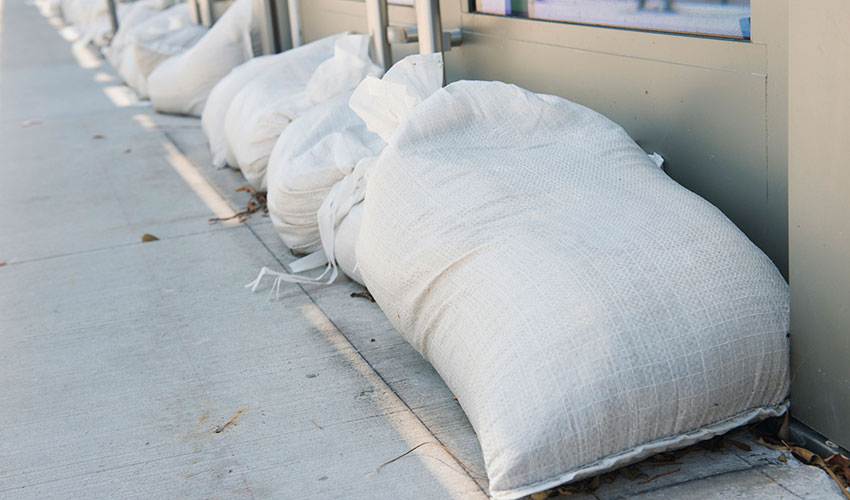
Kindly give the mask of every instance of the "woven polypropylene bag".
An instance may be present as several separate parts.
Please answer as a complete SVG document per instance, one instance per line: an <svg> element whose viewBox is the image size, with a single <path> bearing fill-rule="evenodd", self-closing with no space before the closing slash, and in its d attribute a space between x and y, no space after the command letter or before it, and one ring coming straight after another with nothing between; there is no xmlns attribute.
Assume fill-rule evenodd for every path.
<svg viewBox="0 0 850 500"><path fill-rule="evenodd" d="M125 83L136 91L142 97L147 97L147 76L164 60L185 50L193 45L206 33L207 29L199 25L192 24L188 4L181 3L153 15L124 32L122 44L111 46L108 55L109 59L115 66Z"/></svg>
<svg viewBox="0 0 850 500"><path fill-rule="evenodd" d="M332 56L321 51L307 52L298 50L307 47L291 50L292 60L284 64L276 64L274 68L262 74L236 94L229 107L225 119L225 135L228 149L248 182L258 189L266 189L266 171L269 158L279 136L290 123L310 108L342 93L354 89L366 75L381 71L373 65L368 55L368 35L344 35L325 41L332 43Z"/></svg>
<svg viewBox="0 0 850 500"><path fill-rule="evenodd" d="M314 252L322 247L317 218L318 211L331 188L344 177L353 171L356 164L364 158L377 155L385 144L381 138L368 130L362 119L350 109L348 102L352 92L346 92L326 102L313 107L295 120L281 134L269 159L267 195L269 214L276 230L286 245L292 250L303 253Z"/></svg>
<svg viewBox="0 0 850 500"><path fill-rule="evenodd" d="M251 34L253 25L252 5L251 0L236 0L200 40L189 49L162 62L148 77L148 89L153 106L158 111L162 112L195 116L200 116L208 96L214 86L235 67L243 63L252 56Z"/></svg>
<svg viewBox="0 0 850 500"><path fill-rule="evenodd" d="M783 414L788 390L788 287L770 260L716 208L667 177L621 128L598 113L560 98L539 95L499 82L459 82L442 89L414 109L397 130L367 176L368 187L357 251L358 268L370 291L395 328L437 369L464 409L479 438L494 498L515 498L637 461L654 453L685 446L765 416Z"/></svg>
<svg viewBox="0 0 850 500"><path fill-rule="evenodd" d="M81 27L94 23L98 17L108 14L108 4L99 0L62 0L61 5L61 10L64 21L69 24Z"/></svg>
<svg viewBox="0 0 850 500"><path fill-rule="evenodd" d="M119 27L112 37L109 46L104 48L103 52L108 61L119 70L126 53L130 51L139 29L145 25L151 18L156 17L163 11L173 8L175 0L139 0L127 5L125 12L119 17ZM188 16L188 4L185 8Z"/></svg>
<svg viewBox="0 0 850 500"><path fill-rule="evenodd" d="M203 37L209 31L205 27L193 24L188 24L154 38L143 38L138 40L133 44L132 59L135 66L135 81L128 79L127 84L135 89L141 97L148 97L148 76L164 61L189 49Z"/></svg>
<svg viewBox="0 0 850 500"><path fill-rule="evenodd" d="M243 64L236 67L230 73L217 83L211 92L205 104L201 117L202 128L209 143L213 167L222 168L227 164L227 147L224 129L227 110L234 97L242 88L274 65L275 61L288 52L275 55L266 55L253 58Z"/></svg>
<svg viewBox="0 0 850 500"><path fill-rule="evenodd" d="M278 77L269 79L267 83L277 81L278 89L294 87L298 90L305 86L319 64L333 55L333 43L341 35L334 35L279 54L256 57L235 68L216 85L211 92L201 115L203 129L209 142L213 165L220 168L229 163L228 158L234 155L228 151L225 133L225 123L228 110L236 95L245 87L257 80L266 81L261 78L266 72L273 71ZM233 159L231 166L238 167L237 162ZM238 112L234 111L234 121L242 118L235 116ZM238 128L239 124L235 122L234 127Z"/></svg>
<svg viewBox="0 0 850 500"><path fill-rule="evenodd" d="M290 272L281 272L263 267L255 280L247 285L252 291L257 289L265 276L273 277L272 293L278 295L281 282L332 284L341 271L355 281L364 284L357 267L356 252L366 186L366 174L391 133L409 112L441 86L443 71L442 54L410 55L394 65L380 80L371 75L366 77L353 92L341 94L313 107L292 123L280 136L272 153L267 177L269 212L276 230L290 249L306 252L315 248L314 252L288 265ZM315 86L313 95L328 95L327 88L340 88L339 83L329 86ZM317 71L312 79L331 77L339 70ZM324 265L324 271L317 276L307 276L302 273Z"/></svg>

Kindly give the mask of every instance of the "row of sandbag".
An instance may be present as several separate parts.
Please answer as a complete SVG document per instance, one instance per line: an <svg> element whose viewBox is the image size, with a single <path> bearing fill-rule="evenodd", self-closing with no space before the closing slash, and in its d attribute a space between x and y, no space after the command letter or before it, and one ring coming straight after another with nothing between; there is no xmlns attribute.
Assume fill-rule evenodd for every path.
<svg viewBox="0 0 850 500"><path fill-rule="evenodd" d="M367 76L380 76L381 71L368 57L368 36L341 33L280 54L252 58L252 8L250 0L236 0L210 30L191 23L188 4L166 0L139 0L120 4L120 27L103 53L125 81L142 97L149 97L157 111L203 117L202 124L210 142L214 164L220 168L227 163L240 170L257 189L266 189L266 171L271 156L275 165L287 165L289 174L283 176L270 198L272 218L283 239L295 252L310 253L322 248L316 213L334 183L353 171L357 162L378 152L384 144L347 105L354 89ZM97 9L87 0L61 0L67 23L81 23L105 16L104 3ZM353 263L347 270L354 276L352 243L350 252L343 252L343 260ZM279 135L302 113L304 117L278 142ZM333 160L321 172L312 167L329 158ZM354 238L341 238L348 243Z"/></svg>
<svg viewBox="0 0 850 500"><path fill-rule="evenodd" d="M677 449L786 410L788 391L788 286L770 260L719 210L670 179L620 127L596 112L558 97L538 94L499 82L459 81L441 89L441 56L412 56L394 65L381 80L370 74L351 93L345 84L315 100L308 86L339 55L344 35L238 67L214 89L203 115L215 161L238 165L255 186L267 186L270 217L284 242L293 250L312 253L283 272L263 269L253 288L267 275L275 276L273 291L283 282L332 282L338 269L366 285L395 328L436 368L463 407L480 441L493 498L512 499L633 463L660 452ZM290 86L288 77L313 66L304 55L332 43L335 51L306 79L307 70ZM305 278L301 272L317 265L326 269L318 278Z"/></svg>
<svg viewBox="0 0 850 500"><path fill-rule="evenodd" d="M40 0L41 11L48 15L62 15L66 23L80 33L77 43L84 44L90 43L102 48L103 53L129 87L133 88L141 98L150 98L157 111L194 116L200 116L210 91L230 71L253 57L257 31L253 17L251 0L238 0L231 5L213 27L208 29L192 22L188 3L177 0L140 0L116 5L120 28L112 34L105 0Z"/></svg>
<svg viewBox="0 0 850 500"><path fill-rule="evenodd" d="M479 438L493 498L516 498L694 443L763 417L784 413L788 391L788 288L775 266L719 210L667 177L620 127L596 112L556 96L541 95L499 82L457 82L441 89L441 56L412 56L398 63L380 79L366 56L365 37L341 34L277 55L247 60L244 0L239 0L200 41L151 72L148 85L158 110L202 115L215 164L239 167L254 186L267 187L270 216L287 247L309 255L284 272L263 269L254 286L267 274L275 275L274 290L284 281L332 282L339 269L366 285L395 328L437 369L464 409ZM223 46L234 49L220 66L213 64ZM301 272L325 265L322 275L307 279ZM203 77L193 78L187 68L202 69Z"/></svg>
<svg viewBox="0 0 850 500"><path fill-rule="evenodd" d="M352 222L361 209L355 207L363 199L359 180L368 163L384 148L385 138L369 129L367 122L380 114L379 106L394 106L386 101L388 95L369 93L371 86L416 76L432 91L439 88L442 76L442 62L439 56L413 58L398 65L380 80L381 69L372 63L368 54L369 36L342 33L276 55L258 57L232 70L211 92L202 115L202 125L209 141L214 165L221 167L227 163L240 170L255 188L267 191L269 213L275 228L287 246L297 253L313 255L295 265L295 270L306 270L330 262L325 275L317 279L277 272L280 281L332 282L337 273L336 263L340 262L347 275L360 282L354 263L354 243L360 224ZM424 96L417 88L409 90L420 101ZM407 94L399 94L400 103L406 105ZM334 252L335 242L344 249ZM359 105L358 114L349 104Z"/></svg>
<svg viewBox="0 0 850 500"><path fill-rule="evenodd" d="M116 7L120 28L113 34L106 0L38 0L37 4L45 16L62 16L67 29L75 31L75 44L86 46L90 44L101 49L106 58L116 69L127 85L134 89L143 98L148 97L148 80L156 68L166 60L190 49L208 33L207 28L192 23L188 4L177 0L142 0L118 3ZM219 77L251 56L244 48L244 44L238 44L240 58L232 61ZM232 18L225 26L234 22ZM216 78L209 86L215 85Z"/></svg>
<svg viewBox="0 0 850 500"><path fill-rule="evenodd" d="M93 44L98 47L106 46L112 35L112 30L106 1L96 0L37 0L33 2L38 6L43 15L50 17L58 16L63 18L66 26L73 34L73 38L82 45ZM125 17L132 4L119 4L117 8L117 15L121 18Z"/></svg>

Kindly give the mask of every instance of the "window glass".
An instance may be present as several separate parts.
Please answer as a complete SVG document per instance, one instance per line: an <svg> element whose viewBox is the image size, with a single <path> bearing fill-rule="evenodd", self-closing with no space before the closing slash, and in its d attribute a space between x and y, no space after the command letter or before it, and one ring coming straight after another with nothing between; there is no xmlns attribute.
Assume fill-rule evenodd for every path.
<svg viewBox="0 0 850 500"><path fill-rule="evenodd" d="M484 13L598 25L739 38L747 39L750 35L750 0L476 0L477 11Z"/></svg>

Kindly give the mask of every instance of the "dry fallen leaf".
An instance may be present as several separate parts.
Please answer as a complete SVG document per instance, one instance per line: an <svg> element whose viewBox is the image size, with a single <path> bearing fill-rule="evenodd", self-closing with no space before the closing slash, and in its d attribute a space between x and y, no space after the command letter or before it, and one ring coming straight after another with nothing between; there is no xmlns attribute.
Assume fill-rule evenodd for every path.
<svg viewBox="0 0 850 500"><path fill-rule="evenodd" d="M826 464L840 477L844 479L845 483L850 484L850 458L840 454L834 454L825 460Z"/></svg>
<svg viewBox="0 0 850 500"><path fill-rule="evenodd" d="M94 140L101 139L105 139L105 136L101 134L96 134L92 136L93 141Z"/></svg>
<svg viewBox="0 0 850 500"><path fill-rule="evenodd" d="M549 496L549 490L541 492L535 493L534 492L531 496L532 500L544 500L548 498Z"/></svg>
<svg viewBox="0 0 850 500"><path fill-rule="evenodd" d="M5 266L6 264L6 262L4 262L0 261L0 267Z"/></svg>
<svg viewBox="0 0 850 500"><path fill-rule="evenodd" d="M784 441L782 445L777 445L769 443L760 437L756 442L774 449L783 451L780 461L787 461L788 457L785 455L784 451L790 451L792 454L805 463L820 468L826 472L840 488L842 493L847 500L850 500L850 493L847 489L847 481L843 474L838 473L823 459L818 455L813 452L802 447L789 445Z"/></svg>
<svg viewBox="0 0 850 500"><path fill-rule="evenodd" d="M242 185L234 191L239 192L243 191L248 193L252 196L246 207L242 210L229 217L220 217L210 218L207 220L211 223L229 220L236 218L241 223L249 219L252 214L260 210L263 210L263 215L267 214L268 210L266 202L266 192L262 191L258 192L248 185Z"/></svg>
<svg viewBox="0 0 850 500"><path fill-rule="evenodd" d="M822 458L813 452L809 450L802 447L796 446L790 446L789 448L793 454L803 461L809 464L816 465L820 465L824 463Z"/></svg>
<svg viewBox="0 0 850 500"><path fill-rule="evenodd" d="M789 448L788 447L780 445L774 444L768 442L764 439L760 437L755 442L759 444L776 450L786 450Z"/></svg>
<svg viewBox="0 0 850 500"><path fill-rule="evenodd" d="M223 425L214 427L213 432L217 434L223 432L226 428L234 423L240 415L242 415L246 410L241 408L232 418Z"/></svg>
<svg viewBox="0 0 850 500"><path fill-rule="evenodd" d="M783 451L778 458L779 461L783 463L787 463L787 457L785 453Z"/></svg>
<svg viewBox="0 0 850 500"><path fill-rule="evenodd" d="M363 291L365 292L354 292L350 294L350 297L355 298L364 298L374 303L376 301L368 291Z"/></svg>
<svg viewBox="0 0 850 500"><path fill-rule="evenodd" d="M452 452L451 450L441 443L434 441L426 441L415 446L406 452L380 465L372 474L378 474L384 467L405 457L412 453L416 450L426 445L436 445L446 451L468 474L482 478L486 478L486 475L476 472L471 469Z"/></svg>
<svg viewBox="0 0 850 500"><path fill-rule="evenodd" d="M141 240L143 242L148 242L157 241L160 239L159 238L153 235L149 234L145 233L147 234L142 235Z"/></svg>

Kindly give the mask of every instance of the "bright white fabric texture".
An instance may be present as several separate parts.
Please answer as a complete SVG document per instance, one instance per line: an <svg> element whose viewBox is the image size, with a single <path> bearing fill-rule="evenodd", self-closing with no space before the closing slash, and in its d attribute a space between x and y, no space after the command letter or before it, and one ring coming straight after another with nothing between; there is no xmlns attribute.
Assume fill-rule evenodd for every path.
<svg viewBox="0 0 850 500"><path fill-rule="evenodd" d="M154 108L161 112L194 116L200 116L208 96L214 86L235 67L252 57L251 33L253 25L252 0L236 0L200 40L189 49L162 62L148 75L148 91Z"/></svg>
<svg viewBox="0 0 850 500"><path fill-rule="evenodd" d="M279 54L254 57L243 64L235 68L216 85L211 92L205 104L201 117L201 125L209 143L212 159L212 164L217 168L223 168L227 163L228 156L232 157L232 153L228 154L225 133L225 119L228 108L236 94L245 86L274 65L279 59L288 57L288 51Z"/></svg>
<svg viewBox="0 0 850 500"><path fill-rule="evenodd" d="M369 74L380 74L381 70L372 63L368 55L369 36L364 35L342 35L287 51L290 57L280 61L237 93L230 104L225 119L225 135L228 149L234 156L238 167L251 185L262 190L266 190L266 170L270 155L279 136L292 121L312 107L344 92L352 90Z"/></svg>
<svg viewBox="0 0 850 500"><path fill-rule="evenodd" d="M181 3L156 13L129 28L122 24L119 35L106 52L108 60L113 64L127 85L136 90L141 97L147 97L147 76L164 60L187 49L195 43L206 33L207 29L191 22L189 4Z"/></svg>
<svg viewBox="0 0 850 500"><path fill-rule="evenodd" d="M136 80L129 79L127 84L136 89L140 97L149 97L148 84L148 77L160 64L172 57L188 50L204 37L208 31L207 27L191 23L169 30L165 33L158 36L140 36L133 45L132 52L133 63L136 69L134 75Z"/></svg>
<svg viewBox="0 0 850 500"><path fill-rule="evenodd" d="M282 281L328 284L333 283L340 269L353 280L363 285L356 263L356 246L366 188L365 174L386 142L368 128L390 136L389 126L375 128L376 124L398 123L418 104L441 86L443 71L442 55L438 54L410 56L397 63L380 80L370 75L359 85L350 98L345 94L315 107L294 121L281 135L272 154L268 176L268 196L269 212L276 230L288 247L302 252L315 251L311 254L289 265L292 274L272 271L264 267L256 281L248 285L256 289L265 274L277 277L271 290L276 293ZM309 277L298 274L323 265L326 269L317 277Z"/></svg>
<svg viewBox="0 0 850 500"><path fill-rule="evenodd" d="M108 15L108 7L105 1L95 0L61 0L61 7L62 16L66 23L77 26L84 27L95 22L99 16Z"/></svg>
<svg viewBox="0 0 850 500"><path fill-rule="evenodd" d="M322 247L317 216L319 209L333 186L353 171L355 166L360 160L377 155L385 144L381 138L368 130L365 123L349 106L350 92L346 92L310 109L293 121L282 133L276 143L269 160L267 186L267 198L270 217L278 234L289 248L300 253L308 253L318 250Z"/></svg>
<svg viewBox="0 0 850 500"><path fill-rule="evenodd" d="M103 52L106 58L115 68L119 69L126 53L130 52L138 28L152 18L174 6L174 0L139 0L132 3L119 3L118 6L125 6L126 11L119 13L119 27L112 37L109 46L104 48ZM104 14L104 19L109 26L108 15Z"/></svg>
<svg viewBox="0 0 850 500"><path fill-rule="evenodd" d="M494 499L513 499L634 462L658 452L679 448L761 418L784 414L789 388L789 288L771 261L715 207L669 178L619 126L592 110L557 97L536 94L501 82L463 82L448 85L417 106L401 123L370 170L357 249L357 265L364 282L394 327L434 366L461 403L480 441Z"/></svg>
<svg viewBox="0 0 850 500"><path fill-rule="evenodd" d="M236 95L244 88L253 82L260 80L265 73L272 71L281 78L281 85L288 85L292 92L291 87L296 85L298 89L305 86L318 66L333 55L333 44L342 35L334 35L279 54L256 57L235 68L216 85L211 92L201 115L203 129L209 142L213 165L219 168L229 164L233 167L239 167L233 153L228 149L225 131L225 124L228 110ZM267 84L273 85L275 78L270 77ZM241 119L234 110L234 119ZM255 91L263 91L255 87ZM238 128L238 124L234 124L234 128Z"/></svg>

